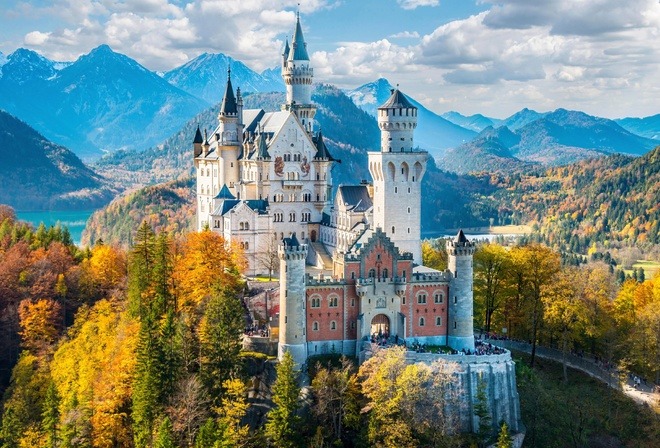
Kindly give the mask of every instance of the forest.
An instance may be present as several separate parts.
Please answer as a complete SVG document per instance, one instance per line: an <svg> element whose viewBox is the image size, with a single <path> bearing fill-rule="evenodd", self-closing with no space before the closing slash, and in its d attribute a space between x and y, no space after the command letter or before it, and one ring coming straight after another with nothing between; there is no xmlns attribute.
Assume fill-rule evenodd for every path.
<svg viewBox="0 0 660 448"><path fill-rule="evenodd" d="M0 426L0 447L198 447L368 447L483 446L489 441L503 447L511 446L508 428L488 419L485 403L475 402L475 415L480 412L484 429L476 434L457 434L452 409L460 392L451 387L455 366L447 361L429 365L406 365L403 350L384 350L357 368L353 360L330 355L310 362L310 386L301 388L290 356L277 363L262 354L242 352L241 338L245 328L243 257L241 251L210 231L183 234L156 232L146 220L132 234L132 245L126 249L97 240L93 247L81 249L72 244L67 228L38 226L37 230L17 220L11 208L0 206L0 285L2 420ZM482 244L475 256L475 325L487 333L506 328L508 336L570 351L585 351L650 377L658 374L660 346L659 280L627 280L621 285L605 263L595 262L577 267L562 264L560 254L539 243L510 247ZM521 369L521 391L531 390L537 399L551 400L534 371ZM427 242L424 246L425 264L442 269L447 257L442 250ZM645 431L630 435L617 428L618 419L609 430L620 440L642 442L652 436ZM270 376L269 396L256 396L257 383ZM254 366L260 363L273 372L255 376ZM541 427L535 426L533 432L541 439ZM521 392L523 406L529 396Z"/></svg>

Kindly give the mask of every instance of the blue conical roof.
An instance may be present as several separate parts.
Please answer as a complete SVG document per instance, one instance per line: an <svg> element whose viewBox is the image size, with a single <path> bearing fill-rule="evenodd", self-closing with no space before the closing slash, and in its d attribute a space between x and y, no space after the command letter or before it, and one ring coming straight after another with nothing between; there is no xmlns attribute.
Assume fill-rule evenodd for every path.
<svg viewBox="0 0 660 448"><path fill-rule="evenodd" d="M225 94L224 95L220 111L220 113L225 115L232 114L237 114L237 104L236 99L234 95L233 88L231 82L231 70L232 69L228 68L228 77Z"/></svg>
<svg viewBox="0 0 660 448"><path fill-rule="evenodd" d="M288 60L305 61L309 61L309 57L306 46L300 22L299 13L297 16L296 29L295 29L292 41L292 51L289 52Z"/></svg>
<svg viewBox="0 0 660 448"><path fill-rule="evenodd" d="M225 183L215 199L235 199L235 198L229 190Z"/></svg>
<svg viewBox="0 0 660 448"><path fill-rule="evenodd" d="M406 108L413 109L417 109L417 107L413 105L398 88L393 90L391 95L389 99L385 103L378 108L381 109L397 109L401 108L406 109Z"/></svg>
<svg viewBox="0 0 660 448"><path fill-rule="evenodd" d="M286 59L288 58L290 52L290 48L288 40L288 36L285 41L285 45L283 53L283 58Z"/></svg>
<svg viewBox="0 0 660 448"><path fill-rule="evenodd" d="M197 128L193 142L195 144L199 144L203 143L203 139L200 128L199 123L197 127Z"/></svg>

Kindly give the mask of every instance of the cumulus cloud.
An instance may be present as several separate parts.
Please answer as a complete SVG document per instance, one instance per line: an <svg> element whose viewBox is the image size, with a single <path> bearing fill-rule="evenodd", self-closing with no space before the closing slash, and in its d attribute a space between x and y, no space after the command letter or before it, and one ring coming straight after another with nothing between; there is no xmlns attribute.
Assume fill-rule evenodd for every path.
<svg viewBox="0 0 660 448"><path fill-rule="evenodd" d="M396 33L389 36L391 38L419 38L420 36L418 32L416 31L405 31L397 33Z"/></svg>

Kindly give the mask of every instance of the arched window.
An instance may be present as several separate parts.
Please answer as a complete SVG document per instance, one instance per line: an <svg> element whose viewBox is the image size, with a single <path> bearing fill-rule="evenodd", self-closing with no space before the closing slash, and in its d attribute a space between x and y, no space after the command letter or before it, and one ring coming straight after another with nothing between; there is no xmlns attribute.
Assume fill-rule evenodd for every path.
<svg viewBox="0 0 660 448"><path fill-rule="evenodd" d="M245 223L241 222L239 224L239 230L244 230L244 224Z"/></svg>
<svg viewBox="0 0 660 448"><path fill-rule="evenodd" d="M382 278L388 278L388 273L389 273L387 268L384 268L382 271Z"/></svg>
<svg viewBox="0 0 660 448"><path fill-rule="evenodd" d="M434 303L438 304L442 304L444 301L444 297L442 293L435 293L434 298Z"/></svg>
<svg viewBox="0 0 660 448"><path fill-rule="evenodd" d="M321 298L319 297L312 297L311 300L311 307L314 308L320 308L321 302Z"/></svg>
<svg viewBox="0 0 660 448"><path fill-rule="evenodd" d="M245 222L244 224L244 228L245 230L249 230L250 229L249 222Z"/></svg>
<svg viewBox="0 0 660 448"><path fill-rule="evenodd" d="M314 331L318 331L319 329L319 324L316 320L315 322L313 322L312 326L312 330Z"/></svg>
<svg viewBox="0 0 660 448"><path fill-rule="evenodd" d="M436 316L436 326L441 326L442 324L442 320L441 316Z"/></svg>
<svg viewBox="0 0 660 448"><path fill-rule="evenodd" d="M330 326L330 330L336 330L336 321L331 321Z"/></svg>
<svg viewBox="0 0 660 448"><path fill-rule="evenodd" d="M427 302L427 298L426 293L419 293L417 297L417 303L420 304L426 304Z"/></svg>
<svg viewBox="0 0 660 448"><path fill-rule="evenodd" d="M421 327L425 326L425 319L424 317L420 317L419 320L419 326Z"/></svg>
<svg viewBox="0 0 660 448"><path fill-rule="evenodd" d="M333 308L338 307L338 297L334 296L328 298L328 306Z"/></svg>
<svg viewBox="0 0 660 448"><path fill-rule="evenodd" d="M369 278L374 278L376 275L376 270L372 268L372 269L369 270L368 275Z"/></svg>

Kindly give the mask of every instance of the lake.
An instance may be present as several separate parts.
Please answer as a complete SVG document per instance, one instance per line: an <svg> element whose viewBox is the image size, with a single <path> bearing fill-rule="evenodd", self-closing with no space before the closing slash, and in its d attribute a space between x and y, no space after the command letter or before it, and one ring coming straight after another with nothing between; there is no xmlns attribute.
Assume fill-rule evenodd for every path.
<svg viewBox="0 0 660 448"><path fill-rule="evenodd" d="M72 238L76 245L80 244L82 233L88 219L95 210L88 211L38 211L34 212L24 211L16 211L18 219L32 223L36 228L42 221L47 227L54 226L59 221L62 226L68 227Z"/></svg>

